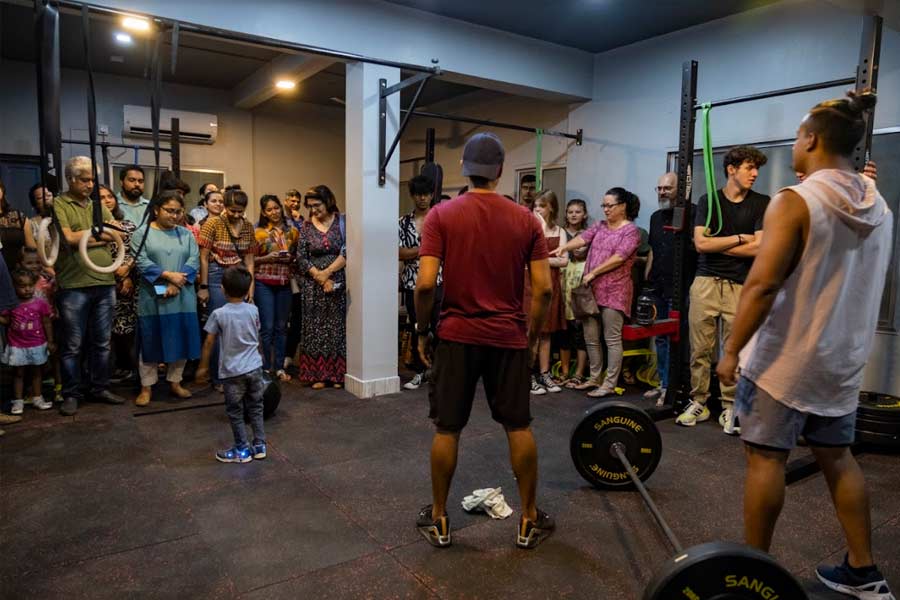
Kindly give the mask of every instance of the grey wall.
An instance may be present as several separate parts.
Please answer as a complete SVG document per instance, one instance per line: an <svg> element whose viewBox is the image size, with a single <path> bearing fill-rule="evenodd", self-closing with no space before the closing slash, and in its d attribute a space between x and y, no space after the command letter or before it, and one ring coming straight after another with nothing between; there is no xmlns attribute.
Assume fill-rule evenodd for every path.
<svg viewBox="0 0 900 600"><path fill-rule="evenodd" d="M163 94L163 108L209 113L218 115L218 138L214 145L182 144L181 164L184 169L207 169L225 172L225 183L240 183L252 198L250 215L256 217L256 199L263 193L283 194L289 188L305 189L322 182L332 188L343 207L344 187L344 109L297 103L288 110L273 111L262 108L253 113L232 107L230 95L220 90L189 86L165 84ZM38 155L38 129L34 65L5 60L0 65L4 90L0 97L0 153ZM122 143L123 104L149 106L149 91L147 81L95 73L98 126L107 125L110 131L109 142ZM62 133L64 138L86 140L88 136L85 92L86 77L82 71L64 70L61 104ZM111 163L129 163L133 161L133 151L110 149ZM89 152L86 146L63 145L63 159ZM141 152L139 163L153 165L153 152ZM126 143L151 144L147 138L129 138ZM162 165L169 166L169 153L161 153Z"/></svg>
<svg viewBox="0 0 900 600"><path fill-rule="evenodd" d="M699 100L727 98L855 75L863 18L836 8L825 0L789 1L639 43L596 56L593 101L571 110L569 127L573 130L581 126L585 131L586 146L568 153L568 197L581 196L592 199L592 214L599 214L599 194L614 185L622 185L638 194L645 202L639 222L645 226L655 205L654 185L658 176L664 171L667 151L677 148L682 61L693 59L699 60ZM792 137L803 114L816 102L843 94L840 88L714 109L710 123L714 145L748 143ZM876 127L900 126L900 34L885 27L882 47ZM699 127L695 141L700 145Z"/></svg>

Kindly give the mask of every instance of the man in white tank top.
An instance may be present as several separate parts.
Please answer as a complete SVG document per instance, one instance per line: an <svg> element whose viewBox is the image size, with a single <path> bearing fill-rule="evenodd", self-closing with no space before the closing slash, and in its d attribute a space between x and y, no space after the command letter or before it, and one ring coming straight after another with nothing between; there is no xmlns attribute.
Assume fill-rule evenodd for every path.
<svg viewBox="0 0 900 600"><path fill-rule="evenodd" d="M888 585L874 564L867 493L862 472L851 452L862 372L871 350L893 239L893 216L871 179L855 173L850 156L866 131L862 113L875 105L875 94L867 93L817 104L801 122L793 148L793 169L807 175L803 183L781 190L772 200L765 215L763 242L743 288L732 332L716 371L724 384L734 384L740 354L741 371L735 401L748 462L744 502L746 542L767 552L784 499L786 459L802 433L823 471L849 548L842 565L817 568L817 577L830 588L865 600L894 600Z"/></svg>

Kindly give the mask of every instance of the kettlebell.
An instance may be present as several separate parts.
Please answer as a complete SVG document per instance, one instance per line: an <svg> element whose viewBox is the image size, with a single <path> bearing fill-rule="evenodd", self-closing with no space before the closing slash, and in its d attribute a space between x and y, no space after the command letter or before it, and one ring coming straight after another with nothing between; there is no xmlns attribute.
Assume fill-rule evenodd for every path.
<svg viewBox="0 0 900 600"><path fill-rule="evenodd" d="M652 293L646 290L643 290L637 300L635 314L635 324L642 326L650 326L655 322L657 315L656 300Z"/></svg>

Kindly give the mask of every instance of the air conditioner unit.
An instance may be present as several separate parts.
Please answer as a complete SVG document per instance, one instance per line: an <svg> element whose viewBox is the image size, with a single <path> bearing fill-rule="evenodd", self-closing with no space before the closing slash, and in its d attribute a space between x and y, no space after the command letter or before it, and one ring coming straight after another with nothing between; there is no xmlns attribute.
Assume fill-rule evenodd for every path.
<svg viewBox="0 0 900 600"><path fill-rule="evenodd" d="M161 140L171 140L171 118L179 118L180 143L192 143L213 144L216 140L218 127L217 116L212 114L173 110L161 109L159 127ZM142 106L124 105L124 122L123 137L131 137L152 138L151 111L150 107Z"/></svg>

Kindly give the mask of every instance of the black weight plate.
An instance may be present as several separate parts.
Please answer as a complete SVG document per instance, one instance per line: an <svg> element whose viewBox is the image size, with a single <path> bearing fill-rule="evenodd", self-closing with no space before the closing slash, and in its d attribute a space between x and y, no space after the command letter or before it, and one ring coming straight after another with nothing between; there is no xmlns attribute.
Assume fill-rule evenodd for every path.
<svg viewBox="0 0 900 600"><path fill-rule="evenodd" d="M885 420L860 417L857 417L855 424L856 430L887 434L892 435L900 435L900 423L883 421Z"/></svg>
<svg viewBox="0 0 900 600"><path fill-rule="evenodd" d="M661 455L661 438L653 420L646 412L626 402L612 401L601 403L588 410L573 431L570 442L570 452L576 468L580 475L593 486L603 489L620 489L633 487L631 480L621 463L611 450L612 443L620 443L624 448L624 452L640 480L645 481L658 465Z"/></svg>
<svg viewBox="0 0 900 600"><path fill-rule="evenodd" d="M856 430L855 435L855 441L858 443L865 443L886 448L896 449L900 449L900 435L896 434L887 434L860 430Z"/></svg>
<svg viewBox="0 0 900 600"><path fill-rule="evenodd" d="M264 372L262 378L266 385L263 395L263 415L264 419L270 418L276 411L280 403L281 397L281 392L279 382ZM249 415L245 405L244 416L245 422L250 422Z"/></svg>
<svg viewBox="0 0 900 600"><path fill-rule="evenodd" d="M886 421L900 423L900 398L894 396L881 394L875 394L867 392L861 392L857 413L860 417L873 418Z"/></svg>
<svg viewBox="0 0 900 600"><path fill-rule="evenodd" d="M792 600L805 600L807 596L803 588L795 578L767 554L747 546L726 542L713 542L692 547L668 560L646 588L643 600L711 600L715 599Z"/></svg>

